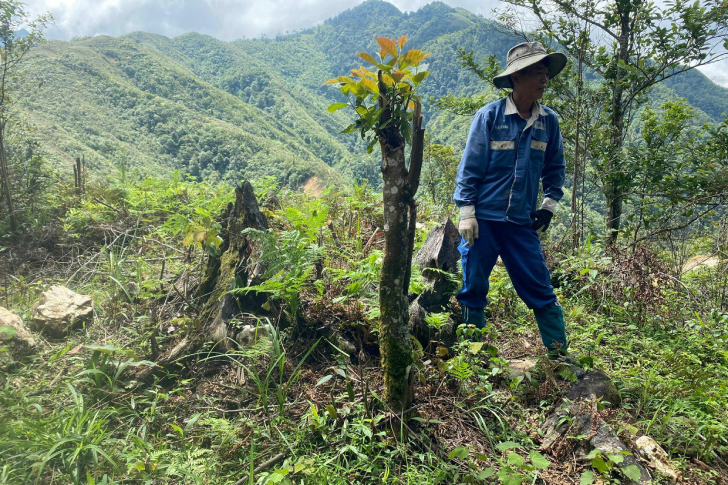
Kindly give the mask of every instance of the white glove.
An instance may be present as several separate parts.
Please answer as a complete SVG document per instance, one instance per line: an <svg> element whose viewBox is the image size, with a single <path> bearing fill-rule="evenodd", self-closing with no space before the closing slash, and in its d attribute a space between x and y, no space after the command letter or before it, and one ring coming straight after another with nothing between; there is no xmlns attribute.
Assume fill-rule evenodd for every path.
<svg viewBox="0 0 728 485"><path fill-rule="evenodd" d="M479 234L478 224L475 215L475 207L471 205L472 206L465 206L460 208L460 221L458 229L461 236L467 241L470 246L474 246L474 240L478 238Z"/></svg>

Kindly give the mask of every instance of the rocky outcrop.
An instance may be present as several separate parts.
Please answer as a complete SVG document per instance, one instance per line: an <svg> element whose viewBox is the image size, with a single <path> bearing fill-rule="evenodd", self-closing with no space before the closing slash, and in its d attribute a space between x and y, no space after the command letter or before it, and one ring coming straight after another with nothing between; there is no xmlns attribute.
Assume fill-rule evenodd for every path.
<svg viewBox="0 0 728 485"><path fill-rule="evenodd" d="M622 461L616 465L625 475L625 483L634 484L645 484L650 483L652 478L650 474L635 457L630 450L619 438L613 429L607 424L602 422L599 427L595 435L589 440L589 444L592 448L601 452L602 456L607 458L611 455L622 456ZM639 478L634 479L630 478L626 471L628 467L632 467L639 471Z"/></svg>
<svg viewBox="0 0 728 485"><path fill-rule="evenodd" d="M16 360L29 353L35 348L36 342L32 334L26 327L21 317L15 313L0 306L0 364L10 364Z"/></svg>
<svg viewBox="0 0 728 485"><path fill-rule="evenodd" d="M32 328L46 336L54 338L63 338L73 329L91 321L93 317L93 299L89 296L79 294L63 286L54 286L42 294L39 300L31 309L32 323Z"/></svg>
<svg viewBox="0 0 728 485"><path fill-rule="evenodd" d="M616 387L606 374L598 370L587 373L567 390L564 395L566 399L547 420L543 428L544 436L540 447L542 451L557 449L560 443L566 440L575 440L571 445L584 460L591 461L590 452L599 451L603 460L611 460L611 457L619 457L619 462L614 463L615 468L621 470L626 484L646 484L651 482L652 478L650 473L633 454L625 443L621 441L613 429L602 418L597 407L597 403L607 407L615 408L621 404L620 396Z"/></svg>
<svg viewBox="0 0 728 485"><path fill-rule="evenodd" d="M593 400L594 401L598 400L603 404L609 407L618 407L621 403L621 397L614 383L602 372L598 370L594 370L584 375L582 379L573 384L569 390L564 395L568 400L575 401L581 399Z"/></svg>
<svg viewBox="0 0 728 485"><path fill-rule="evenodd" d="M241 348L249 348L256 344L261 339L272 339L273 331L271 325L266 323L261 325L244 325L235 337L236 342L240 345Z"/></svg>

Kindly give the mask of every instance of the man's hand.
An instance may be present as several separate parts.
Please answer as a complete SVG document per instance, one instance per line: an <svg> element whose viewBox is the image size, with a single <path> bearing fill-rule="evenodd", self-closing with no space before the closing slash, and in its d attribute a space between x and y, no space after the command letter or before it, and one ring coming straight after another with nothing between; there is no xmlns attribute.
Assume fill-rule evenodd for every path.
<svg viewBox="0 0 728 485"><path fill-rule="evenodd" d="M552 212L546 209L540 209L530 215L535 221L531 224L531 228L538 231L539 229L543 227L543 233L548 229L551 220L553 216Z"/></svg>
<svg viewBox="0 0 728 485"><path fill-rule="evenodd" d="M471 205L472 206L465 206L460 208L460 221L458 229L461 236L467 241L470 246L474 246L474 239L477 239L479 230L477 221L475 217L475 207Z"/></svg>

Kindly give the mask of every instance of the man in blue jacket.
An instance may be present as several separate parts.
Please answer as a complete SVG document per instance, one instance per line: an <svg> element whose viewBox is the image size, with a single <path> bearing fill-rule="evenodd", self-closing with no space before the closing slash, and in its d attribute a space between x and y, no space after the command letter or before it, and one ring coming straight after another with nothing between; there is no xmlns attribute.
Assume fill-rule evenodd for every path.
<svg viewBox="0 0 728 485"><path fill-rule="evenodd" d="M537 231L547 229L558 201L562 198L565 169L562 139L556 113L538 102L548 84L566 65L566 56L560 53L549 53L539 42L517 44L508 53L506 70L492 80L496 87L513 89L510 95L479 110L472 121L467 143L459 166L454 200L460 209L459 231L462 237L460 248L463 270L463 287L457 297L463 308L463 321L482 329L485 325L484 310L490 274L500 255L519 296L534 313L543 342L552 357L566 351L567 343L562 310L553 291ZM544 198L540 208L536 208L540 181L543 185Z"/></svg>

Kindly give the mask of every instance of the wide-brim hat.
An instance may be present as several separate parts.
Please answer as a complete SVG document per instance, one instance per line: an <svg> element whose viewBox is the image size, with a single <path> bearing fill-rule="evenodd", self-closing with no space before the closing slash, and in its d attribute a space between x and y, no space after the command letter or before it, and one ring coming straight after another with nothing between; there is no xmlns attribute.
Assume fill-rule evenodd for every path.
<svg viewBox="0 0 728 485"><path fill-rule="evenodd" d="M497 87L503 89L510 88L514 88L510 75L529 66L545 60L549 70L549 77L554 78L563 70L567 62L567 57L562 53L548 53L542 44L538 42L526 42L517 45L509 50L507 57L507 69L493 79L493 84Z"/></svg>

